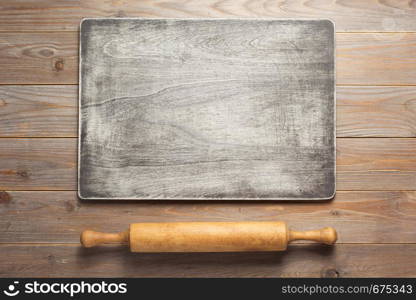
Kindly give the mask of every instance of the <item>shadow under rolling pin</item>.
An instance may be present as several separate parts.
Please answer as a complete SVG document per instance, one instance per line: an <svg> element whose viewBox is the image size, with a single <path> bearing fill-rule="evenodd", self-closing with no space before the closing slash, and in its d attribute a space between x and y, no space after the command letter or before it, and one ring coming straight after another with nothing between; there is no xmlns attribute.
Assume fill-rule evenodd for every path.
<svg viewBox="0 0 416 300"><path fill-rule="evenodd" d="M305 231L293 231L288 229L285 222L177 222L175 223L139 223L131 224L129 230L118 233L104 233L86 230L81 233L81 244L88 248L103 244L124 244L129 245L132 252L234 252L257 251L281 251L286 250L288 243L297 240L308 240L330 245L334 244L337 239L337 233L331 226L319 230Z"/></svg>

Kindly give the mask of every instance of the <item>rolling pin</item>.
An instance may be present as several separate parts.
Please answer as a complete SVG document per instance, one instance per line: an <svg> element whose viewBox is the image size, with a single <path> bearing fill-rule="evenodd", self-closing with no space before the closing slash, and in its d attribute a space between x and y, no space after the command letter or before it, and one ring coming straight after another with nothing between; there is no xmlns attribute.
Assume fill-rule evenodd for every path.
<svg viewBox="0 0 416 300"><path fill-rule="evenodd" d="M131 252L231 252L254 251L281 251L286 250L288 243L297 240L309 240L331 245L337 241L337 233L333 228L327 227L322 229L302 232L289 230L285 222L178 222L176 223L136 223L130 225L129 230L118 233L105 233L88 230L83 231L81 235L81 244L88 248L103 244L129 244Z"/></svg>

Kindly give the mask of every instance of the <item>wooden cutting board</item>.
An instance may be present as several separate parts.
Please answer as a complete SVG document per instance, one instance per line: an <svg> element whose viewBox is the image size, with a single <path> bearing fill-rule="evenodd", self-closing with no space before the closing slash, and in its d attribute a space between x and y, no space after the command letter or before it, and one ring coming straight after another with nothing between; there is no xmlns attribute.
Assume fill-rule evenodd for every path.
<svg viewBox="0 0 416 300"><path fill-rule="evenodd" d="M232 19L84 19L81 25L80 42L80 86L79 196L83 199L155 199L318 200L332 198L335 190L334 77L334 25L326 20Z"/></svg>

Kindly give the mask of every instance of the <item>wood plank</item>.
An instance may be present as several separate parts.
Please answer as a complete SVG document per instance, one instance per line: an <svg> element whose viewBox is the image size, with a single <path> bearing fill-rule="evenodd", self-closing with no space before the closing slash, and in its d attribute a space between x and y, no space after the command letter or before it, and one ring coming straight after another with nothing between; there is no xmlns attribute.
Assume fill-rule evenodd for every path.
<svg viewBox="0 0 416 300"><path fill-rule="evenodd" d="M340 243L416 243L416 236L414 230L416 226L416 192L380 192L374 191L338 192L334 201L311 203L300 202L294 203L270 202L230 202L188 201L164 202L150 201L141 202L123 201L107 201L91 202L78 200L75 192L27 192L12 191L8 192L0 192L0 243L78 243L81 230L90 229L99 231L118 232L127 228L130 223L141 222L236 221L286 221L291 228L301 230L315 229L325 226L332 226L338 230Z"/></svg>
<svg viewBox="0 0 416 300"><path fill-rule="evenodd" d="M416 51L416 33L346 33L337 35L337 84L342 85L354 84L363 85L416 85L416 60L414 59ZM14 33L0 32L0 84L78 84L78 34L74 32L32 32Z"/></svg>
<svg viewBox="0 0 416 300"><path fill-rule="evenodd" d="M337 88L337 137L416 137L416 87L412 86L398 86L394 87L390 86L383 87L383 86L342 86Z"/></svg>
<svg viewBox="0 0 416 300"><path fill-rule="evenodd" d="M416 181L416 139L398 138L337 138L337 190L414 190ZM34 139L26 138L1 138L0 143L0 190L76 190L77 138L38 138Z"/></svg>
<svg viewBox="0 0 416 300"><path fill-rule="evenodd" d="M77 137L78 102L77 99L78 86L0 86L0 137Z"/></svg>
<svg viewBox="0 0 416 300"><path fill-rule="evenodd" d="M416 86L339 86L337 90L337 137L416 137ZM78 90L77 86L68 85L58 86L0 86L0 87L0 136L2 137L77 137L77 120Z"/></svg>
<svg viewBox="0 0 416 300"><path fill-rule="evenodd" d="M252 253L178 253L151 254L130 253L123 247L104 247L88 249L83 249L76 245L7 245L0 245L0 276L7 277L31 277L34 273L38 277L188 277L416 277L416 262L414 258L416 248L415 244L371 245L364 244L354 245L339 244L333 247L317 245L293 245L286 252Z"/></svg>
<svg viewBox="0 0 416 300"><path fill-rule="evenodd" d="M367 138L359 139L350 139L337 139L337 190L407 190L414 189L416 185L416 139Z"/></svg>
<svg viewBox="0 0 416 300"><path fill-rule="evenodd" d="M407 34L401 33L377 33L373 34L341 34L337 35L337 79L339 84L381 85L403 85L416 83L416 33L411 33Z"/></svg>
<svg viewBox="0 0 416 300"><path fill-rule="evenodd" d="M2 32L0 35L0 84L4 84L17 83L22 84L33 83L68 84L77 82L78 74L78 36L77 32L49 32L38 33L34 32L28 33L18 33Z"/></svg>
<svg viewBox="0 0 416 300"><path fill-rule="evenodd" d="M73 138L67 139L65 138L49 139L5 138L0 140L0 178L2 189L19 190L51 190L76 189L77 144L77 140Z"/></svg>
<svg viewBox="0 0 416 300"><path fill-rule="evenodd" d="M256 0L249 1L243 0L226 1L214 0L191 0L117 1L84 0L80 1L70 0L25 0L21 1L9 0L3 0L0 15L0 30L76 30L82 17L219 17L223 18L234 17L320 18L331 18L336 22L338 31L416 31L416 25L414 21L416 15L415 5L408 1L332 1L328 0L322 1L278 1Z"/></svg>

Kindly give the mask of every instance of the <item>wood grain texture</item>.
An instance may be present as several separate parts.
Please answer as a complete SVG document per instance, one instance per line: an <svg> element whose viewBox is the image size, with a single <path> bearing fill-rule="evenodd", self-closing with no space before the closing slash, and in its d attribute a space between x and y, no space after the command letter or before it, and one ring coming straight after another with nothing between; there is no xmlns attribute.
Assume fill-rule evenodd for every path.
<svg viewBox="0 0 416 300"><path fill-rule="evenodd" d="M337 84L342 85L352 84L361 85L416 85L416 60L414 59L416 50L416 33L346 33L336 35L337 61ZM78 84L78 32L30 32L14 33L0 32L0 84Z"/></svg>
<svg viewBox="0 0 416 300"><path fill-rule="evenodd" d="M324 20L247 20L87 19L81 24L80 141L78 187L82 199L254 199L320 200L332 198L335 192L334 73L334 28L331 22Z"/></svg>
<svg viewBox="0 0 416 300"><path fill-rule="evenodd" d="M390 86L382 87L360 86L356 87L352 86L342 86L337 88L337 137L416 137L416 87L411 86L395 87Z"/></svg>
<svg viewBox="0 0 416 300"><path fill-rule="evenodd" d="M45 33L20 33L0 32L0 84L45 83L56 84L75 83L77 79L78 65L78 36L77 32L55 33L51 32Z"/></svg>
<svg viewBox="0 0 416 300"><path fill-rule="evenodd" d="M337 190L414 190L416 179L416 163L415 159L416 139L410 138L337 138ZM34 139L26 138L1 138L0 143L0 190L76 190L77 138L38 138Z"/></svg>
<svg viewBox="0 0 416 300"><path fill-rule="evenodd" d="M258 202L185 202L152 201L138 202L127 201L87 202L78 200L75 192L62 192L11 191L0 193L0 243L77 243L81 232L86 229L107 232L120 232L127 228L129 224L140 222L220 222L243 221L285 221L293 230L310 230L326 226L331 226L337 229L339 238L338 243L416 243L414 231L416 224L416 192L372 191L338 192L334 200L327 202L306 203Z"/></svg>
<svg viewBox="0 0 416 300"><path fill-rule="evenodd" d="M0 175L1 189L20 190L49 190L74 189L76 186L76 166L77 140L61 138L57 139L49 139L5 138L0 140Z"/></svg>
<svg viewBox="0 0 416 300"><path fill-rule="evenodd" d="M78 86L0 86L0 137L77 137L78 103L77 98Z"/></svg>
<svg viewBox="0 0 416 300"><path fill-rule="evenodd" d="M338 35L337 42L337 82L342 84L379 85L403 85L416 83L416 34L392 33L388 33L382 34L376 33L371 35L365 34L346 34Z"/></svg>
<svg viewBox="0 0 416 300"><path fill-rule="evenodd" d="M411 190L415 189L416 179L416 139L402 139L381 138L377 139L339 139L337 145L337 190Z"/></svg>
<svg viewBox="0 0 416 300"><path fill-rule="evenodd" d="M79 277L81 273L83 277L416 277L416 263L413 256L416 251L416 245L344 245L327 246L315 245L292 245L286 252L266 253L186 253L176 254L172 253L156 254L129 253L124 247L107 247L84 249L77 245L0 245L0 250L3 255L0 256L0 277L29 277L35 274L39 277Z"/></svg>
<svg viewBox="0 0 416 300"><path fill-rule="evenodd" d="M337 91L337 137L416 137L416 87L412 86L338 86ZM77 126L78 87L70 85L54 86L43 85L37 86L11 86L5 85L0 88L0 137L78 137Z"/></svg>
<svg viewBox="0 0 416 300"><path fill-rule="evenodd" d="M339 244L333 249L298 244L285 253L219 254L163 254L131 255L122 248L103 247L99 249L83 250L77 244L63 245L54 242L77 243L79 232L89 226L99 230L117 231L128 223L140 220L152 222L167 221L267 220L276 218L288 221L294 228L303 229L313 225L332 224L339 230L342 243L414 243L414 192L382 191L362 191L338 192L335 201L320 203L156 203L152 202L116 203L85 203L78 200L74 192L27 192L0 192L0 241L5 244L0 245L0 275L5 277L118 276L172 276L273 277L277 276L350 277L416 277L414 261L415 245ZM415 34L397 33L416 30L414 2L401 0L339 1L195 0L115 1L85 0L2 0L0 13L0 84L77 84L78 28L82 17L109 16L186 17L329 17L336 22L338 32L353 31L397 32L393 34L376 33L338 34L338 85L415 85ZM414 87L365 87L337 86L338 137L415 137ZM27 189L76 189L76 140L69 139L22 139L21 144L15 139L0 140L0 188ZM53 87L29 87L19 92L19 87L0 87L0 136L43 137L76 136L76 119L71 117L77 100L76 87L59 86ZM343 138L338 140L338 162L342 164L338 177L338 189L415 189L415 178L408 166L414 165L414 143L407 139L365 139L357 144ZM67 95L74 92L72 106ZM49 244L15 244L24 242ZM62 108L62 103L74 108ZM54 119L52 112L61 117Z"/></svg>
<svg viewBox="0 0 416 300"><path fill-rule="evenodd" d="M291 242L301 240L328 245L333 245L337 239L337 233L333 227L324 227L307 231L297 231L288 229L286 223L279 221L246 221L242 222L160 222L152 223L146 222L130 224L129 229L113 238L113 234L87 230L82 233L81 240L84 247L91 247L110 243L127 244L131 252L152 253L167 253L174 252L178 253L211 252L258 252L285 251Z"/></svg>
<svg viewBox="0 0 416 300"><path fill-rule="evenodd" d="M222 18L247 17L308 18L330 18L337 22L337 31L416 31L416 25L414 21L416 14L416 9L414 2L401 0L376 1L333 1L329 0L319 1L305 1L297 0L293 1L241 0L229 0L225 1L215 0L162 0L132 1L70 0L2 0L3 7L0 13L0 30L18 31L29 30L47 31L56 30L77 30L81 18L86 17L177 17L181 18L194 17L218 17Z"/></svg>

